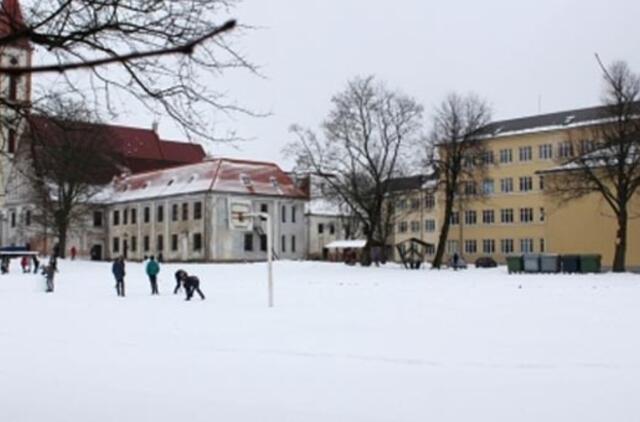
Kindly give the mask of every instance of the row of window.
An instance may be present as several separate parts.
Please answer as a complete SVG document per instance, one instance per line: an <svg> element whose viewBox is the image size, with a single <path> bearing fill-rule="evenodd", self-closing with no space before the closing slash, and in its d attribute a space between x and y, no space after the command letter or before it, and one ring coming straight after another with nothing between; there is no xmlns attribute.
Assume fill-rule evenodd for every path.
<svg viewBox="0 0 640 422"><path fill-rule="evenodd" d="M317 227L317 233L319 234L323 234L325 231L325 226L323 223L319 223ZM334 235L335 233L335 225L332 223L331 223L327 225L328 227L329 234Z"/></svg>
<svg viewBox="0 0 640 422"><path fill-rule="evenodd" d="M136 208L124 208L121 215L121 210L114 210L112 214L112 222L113 226L133 224L137 224L138 217ZM171 217L172 221L178 221L180 216L183 222L189 220L190 210L190 205L187 201L181 204L173 204L171 208ZM193 220L198 220L202 219L202 202L196 202L192 204L192 216ZM155 222L164 222L164 205L158 205L156 209ZM151 222L151 208L147 206L143 210L143 223L147 224ZM97 212L94 215L94 226L101 226L102 222L101 213Z"/></svg>
<svg viewBox="0 0 640 422"><path fill-rule="evenodd" d="M534 223L534 209L530 207L519 208L519 223ZM515 223L514 215L515 216L513 208L507 208L505 209L500 209L500 223L506 224ZM488 210L482 210L481 214L482 220L482 224L495 224L496 220L496 214L495 210L490 209ZM464 212L464 221L465 225L473 225L478 224L478 212L474 210L468 210ZM451 213L450 224L452 225L456 225L460 224L460 212L456 211ZM543 222L545 218L545 209L540 206L538 218L540 222Z"/></svg>
<svg viewBox="0 0 640 422"><path fill-rule="evenodd" d="M250 252L254 251L255 237L253 233L245 233L244 240L244 252ZM258 236L260 251L265 252L267 251L267 239L266 235L260 235ZM288 246L291 253L296 253L296 236L291 234L290 239ZM282 234L280 241L280 246L281 252L286 253L287 251L287 236Z"/></svg>
<svg viewBox="0 0 640 422"><path fill-rule="evenodd" d="M408 230L410 225L411 232L414 233L420 232L422 228L422 222L413 220L409 223L405 221L399 223L397 229L399 233L406 233ZM436 228L436 221L433 219L428 219L424 221L424 230L427 232L435 232Z"/></svg>
<svg viewBox="0 0 640 422"><path fill-rule="evenodd" d="M534 190L533 176L523 176L518 179L519 184L518 186L520 192L529 192ZM500 184L500 193L509 193L514 192L514 178L502 178L499 180ZM481 187L483 195L484 194L490 195L496 192L495 180L491 179L484 179ZM465 195L477 195L477 187L475 182L471 181L467 181L463 183L462 190ZM544 190L544 180L543 176L539 176L538 185L539 190Z"/></svg>
<svg viewBox="0 0 640 422"><path fill-rule="evenodd" d="M480 246L482 254L492 254L496 253L497 242L493 239L484 239L480 242L474 239L464 240L464 253L469 254L476 254L480 252ZM516 252L515 248L516 242L514 239L499 239L499 252L502 254L510 254ZM524 253L531 253L535 252L534 247L535 242L533 238L523 238L519 240L519 252ZM458 240L447 240L447 253L452 254L460 251ZM545 243L544 239L539 239L539 252L541 253L545 252Z"/></svg>
<svg viewBox="0 0 640 422"><path fill-rule="evenodd" d="M25 210L22 216L21 220L23 220L25 226L31 226L32 222L32 214L31 210ZM12 211L10 214L10 227L14 229L17 225L17 215L16 211Z"/></svg>
<svg viewBox="0 0 640 422"><path fill-rule="evenodd" d="M566 141L556 145L555 152L557 158L569 158L574 156L574 142ZM539 160L550 160L554 158L554 144L544 144L538 146L537 151ZM517 149L519 162L527 162L533 160L534 150L533 146L522 146ZM507 164L513 162L514 158L513 149L500 149L498 152L498 159L500 164ZM580 154L584 154L593 150L595 143L591 140L582 140L575 144ZM494 164L494 151L487 151L483 154L482 161L487 164ZM473 164L473 160L466 160L465 165L469 166Z"/></svg>
<svg viewBox="0 0 640 422"><path fill-rule="evenodd" d="M405 210L409 206L411 210L416 210L420 209L420 204L421 202L419 198L412 198L409 200L403 198L396 201L396 209L401 210ZM427 194L424 200L424 208L429 209L433 209L435 206L435 194Z"/></svg>
<svg viewBox="0 0 640 422"><path fill-rule="evenodd" d="M137 252L138 247L137 236L131 236L131 239L122 239L122 249L124 253L131 251L132 252ZM203 246L201 233L192 233L192 239L191 246L193 252L201 251ZM120 253L121 249L121 239L118 237L112 237L112 249L113 253ZM155 250L159 253L164 251L164 235L158 235L156 239L156 245ZM171 234L171 251L179 251L179 236L176 234ZM150 236L143 236L142 249L145 253L151 251Z"/></svg>

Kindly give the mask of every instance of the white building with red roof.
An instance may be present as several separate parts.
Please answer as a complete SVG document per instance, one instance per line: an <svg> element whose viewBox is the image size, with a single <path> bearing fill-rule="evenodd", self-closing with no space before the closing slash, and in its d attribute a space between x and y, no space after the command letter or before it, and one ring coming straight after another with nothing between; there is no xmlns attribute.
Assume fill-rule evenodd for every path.
<svg viewBox="0 0 640 422"><path fill-rule="evenodd" d="M223 158L217 158L198 163L131 175L116 179L99 199L104 205L105 217L101 223L105 228L105 242L87 246L96 254L98 248L106 259L124 254L128 259L140 260L149 255L161 256L164 261L225 262L236 261L257 261L266 259L266 240L264 222L244 230L232 228L230 208L233 203L247 204L252 212L267 212L271 215L275 255L281 259L304 259L306 255L306 230L304 212L307 197L287 174L274 163Z"/></svg>

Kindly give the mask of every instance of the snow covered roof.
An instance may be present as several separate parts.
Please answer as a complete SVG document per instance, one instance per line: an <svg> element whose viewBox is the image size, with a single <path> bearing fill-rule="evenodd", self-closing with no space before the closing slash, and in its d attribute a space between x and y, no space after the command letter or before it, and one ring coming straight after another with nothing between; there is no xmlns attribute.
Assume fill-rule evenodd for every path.
<svg viewBox="0 0 640 422"><path fill-rule="evenodd" d="M351 248L358 249L366 247L366 240L338 240L330 243L325 246L325 248L332 249L342 249Z"/></svg>
<svg viewBox="0 0 640 422"><path fill-rule="evenodd" d="M435 172L431 174L424 174L405 177L401 177L390 179L386 182L390 193L400 192L430 188L436 186L436 177Z"/></svg>
<svg viewBox="0 0 640 422"><path fill-rule="evenodd" d="M127 202L193 193L208 192L231 193L248 195L278 196L304 199L305 195L295 185L291 178L274 163L218 158L198 163L131 175L117 178L101 198L104 202Z"/></svg>
<svg viewBox="0 0 640 422"><path fill-rule="evenodd" d="M594 169L597 168L615 168L619 162L618 156L615 147L611 147L594 151L560 165L550 168L538 171L538 174L552 173L572 171L583 169L586 167ZM631 147L625 157L625 166L630 166L639 161L640 161L640 149Z"/></svg>
<svg viewBox="0 0 640 422"><path fill-rule="evenodd" d="M608 106L598 106L589 108L577 109L553 113L530 116L519 118L492 122L478 131L479 137L494 138L532 133L566 129L569 128L589 126L603 123L609 120L612 115ZM640 108L640 103L635 103L636 107Z"/></svg>

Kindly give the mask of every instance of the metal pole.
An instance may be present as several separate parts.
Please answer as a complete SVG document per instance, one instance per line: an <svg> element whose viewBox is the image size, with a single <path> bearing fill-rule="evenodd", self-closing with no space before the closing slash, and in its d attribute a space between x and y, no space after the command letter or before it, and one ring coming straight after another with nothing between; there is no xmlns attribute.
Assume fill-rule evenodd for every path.
<svg viewBox="0 0 640 422"><path fill-rule="evenodd" d="M266 218L267 230L267 243L268 277L268 306L273 308L274 304L273 279L272 262L273 244L271 219L269 214L265 214Z"/></svg>

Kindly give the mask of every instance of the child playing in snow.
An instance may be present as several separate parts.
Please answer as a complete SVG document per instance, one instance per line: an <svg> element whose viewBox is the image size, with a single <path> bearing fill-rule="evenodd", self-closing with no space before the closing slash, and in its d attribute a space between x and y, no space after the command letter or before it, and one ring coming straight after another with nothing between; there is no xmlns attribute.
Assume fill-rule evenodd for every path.
<svg viewBox="0 0 640 422"><path fill-rule="evenodd" d="M43 272L44 275L46 280L46 292L53 292L54 290L54 282L55 268L50 264L46 266L45 265Z"/></svg>

